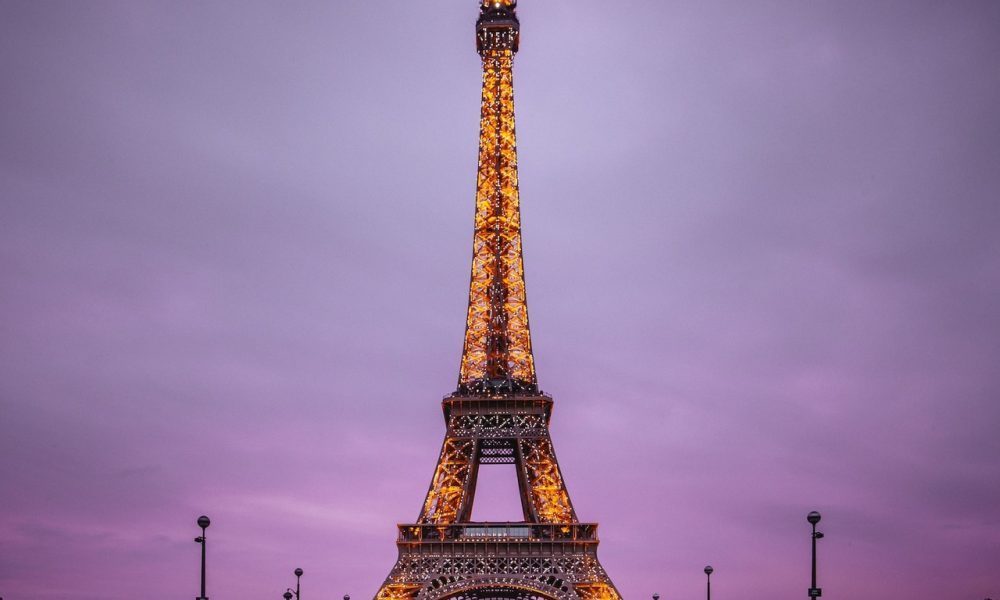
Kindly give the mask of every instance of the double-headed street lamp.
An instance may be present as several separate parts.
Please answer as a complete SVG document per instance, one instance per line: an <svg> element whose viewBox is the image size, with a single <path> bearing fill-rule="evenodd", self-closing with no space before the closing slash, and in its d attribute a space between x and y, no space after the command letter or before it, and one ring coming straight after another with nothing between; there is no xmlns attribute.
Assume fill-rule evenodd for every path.
<svg viewBox="0 0 1000 600"><path fill-rule="evenodd" d="M808 591L808 598L817 598L822 596L822 589L817 586L817 562L816 541L824 537L824 533L816 531L816 525L820 522L821 518L820 512L812 511L807 516L807 521L812 525L811 544L812 549L811 572L811 585Z"/></svg>
<svg viewBox="0 0 1000 600"><path fill-rule="evenodd" d="M704 568L704 571L707 577L707 599L711 600L711 578L710 580L711 575L714 571L713 567L709 565Z"/></svg>
<svg viewBox="0 0 1000 600"><path fill-rule="evenodd" d="M295 600L299 600L300 596L300 579L304 572L301 568L296 568L293 573L296 577L296 587L294 591L290 588L288 588L283 596L286 600L290 600L294 596Z"/></svg>
<svg viewBox="0 0 1000 600"><path fill-rule="evenodd" d="M197 520L197 525L202 529L202 535L193 540L201 545L201 568L200 591L200 596L195 600L208 600L206 593L206 536L205 531L211 522L208 516L202 515Z"/></svg>

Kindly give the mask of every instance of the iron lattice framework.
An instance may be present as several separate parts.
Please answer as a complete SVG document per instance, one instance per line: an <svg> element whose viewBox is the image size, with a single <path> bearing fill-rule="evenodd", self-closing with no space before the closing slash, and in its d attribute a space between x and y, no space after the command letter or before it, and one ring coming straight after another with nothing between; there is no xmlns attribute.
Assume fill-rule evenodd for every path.
<svg viewBox="0 0 1000 600"><path fill-rule="evenodd" d="M549 433L552 399L538 390L530 339L523 269L514 120L512 65L520 40L515 0L483 0L477 25L477 47L483 62L483 90L474 240L468 314L458 389L442 401L447 430L436 468L417 522L398 526L399 559L376 596L378 600L620 600L620 596L597 558L597 524L579 522L566 488ZM470 521L480 465L515 464L524 520L514 523Z"/></svg>
<svg viewBox="0 0 1000 600"><path fill-rule="evenodd" d="M513 90L513 57L519 42L519 26L516 16L516 1L484 3L477 26L477 46L483 62L483 82L473 255L466 329L458 389L465 392L498 391L532 391L537 388L529 329L522 254Z"/></svg>

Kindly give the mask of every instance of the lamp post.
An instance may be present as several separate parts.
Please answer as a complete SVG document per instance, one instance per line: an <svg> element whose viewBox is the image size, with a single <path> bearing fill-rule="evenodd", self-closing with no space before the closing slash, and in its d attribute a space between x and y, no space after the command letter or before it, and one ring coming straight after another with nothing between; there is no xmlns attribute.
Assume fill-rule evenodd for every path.
<svg viewBox="0 0 1000 600"><path fill-rule="evenodd" d="M821 520L820 512L812 511L807 515L807 521L812 525L811 544L812 551L811 554L811 585L808 591L808 598L817 598L822 596L822 589L817 586L817 560L816 541L824 537L824 533L816 531L816 526Z"/></svg>
<svg viewBox="0 0 1000 600"><path fill-rule="evenodd" d="M208 516L202 515L197 520L197 525L202 529L202 535L193 540L201 545L201 567L200 590L200 596L195 600L208 600L206 593L206 533L205 531L211 522Z"/></svg>
<svg viewBox="0 0 1000 600"><path fill-rule="evenodd" d="M660 599L660 595L659 594L654 592L652 596L652 600L658 600ZM1 598L0 600L2 600Z"/></svg>
<svg viewBox="0 0 1000 600"><path fill-rule="evenodd" d="M711 575L714 571L713 567L709 565L704 568L704 571L707 577L707 599L711 600L711 586L710 579Z"/></svg>
<svg viewBox="0 0 1000 600"><path fill-rule="evenodd" d="M296 587L294 593L295 600L299 600L300 596L300 579L304 572L301 568L296 568L293 573L296 577ZM290 588L287 592L291 592Z"/></svg>
<svg viewBox="0 0 1000 600"><path fill-rule="evenodd" d="M345 594L343 597L343 600L350 600L350 596L349 594Z"/></svg>

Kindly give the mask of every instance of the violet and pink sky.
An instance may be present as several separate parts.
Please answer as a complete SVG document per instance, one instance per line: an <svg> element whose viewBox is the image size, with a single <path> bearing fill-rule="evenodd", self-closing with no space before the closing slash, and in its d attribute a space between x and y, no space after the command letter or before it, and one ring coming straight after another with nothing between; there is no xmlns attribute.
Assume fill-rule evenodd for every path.
<svg viewBox="0 0 1000 600"><path fill-rule="evenodd" d="M522 1L522 48L515 71L528 292L540 384L556 401L552 435L580 518L601 523L603 562L626 598L697 599L710 562L716 599L803 599L808 585L808 510L823 511L820 575L826 598L980 599L1000 593L1000 4L992 1ZM5 600L164 600L197 596L196 516L211 515L209 596L214 600L277 599L301 566L306 600L372 597L395 560L395 524L416 518L444 434L439 402L456 381L470 264L480 73L473 37L475 1L347 2L5 1L0 7L0 591ZM501 467L485 472L475 518L518 519L512 472Z"/></svg>

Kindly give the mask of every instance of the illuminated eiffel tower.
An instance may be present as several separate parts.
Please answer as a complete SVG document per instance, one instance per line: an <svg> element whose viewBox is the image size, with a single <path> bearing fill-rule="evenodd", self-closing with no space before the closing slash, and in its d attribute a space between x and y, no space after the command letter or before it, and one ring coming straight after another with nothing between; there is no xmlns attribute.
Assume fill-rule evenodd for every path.
<svg viewBox="0 0 1000 600"><path fill-rule="evenodd" d="M483 62L482 103L473 259L465 340L457 390L442 401L447 430L437 466L417 523L399 525L398 560L376 596L376 600L503 599L532 600L620 600L620 596L597 559L597 524L578 521L560 471L548 430L553 400L538 390L531 346L523 271L514 118L512 64L520 39L515 0L483 0L476 25L478 50ZM481 465L515 464L524 520L520 523L470 522L478 473Z"/></svg>

